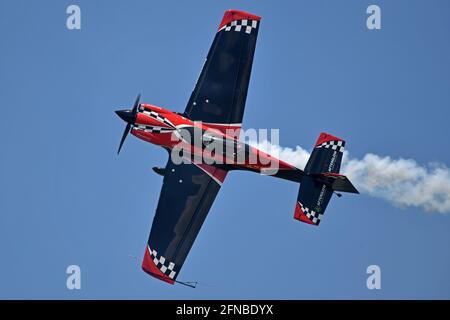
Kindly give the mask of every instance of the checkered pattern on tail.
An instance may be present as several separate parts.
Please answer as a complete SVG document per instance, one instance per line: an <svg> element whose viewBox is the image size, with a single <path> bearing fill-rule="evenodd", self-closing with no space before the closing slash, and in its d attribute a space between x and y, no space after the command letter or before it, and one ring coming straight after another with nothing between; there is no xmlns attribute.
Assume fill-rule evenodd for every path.
<svg viewBox="0 0 450 320"><path fill-rule="evenodd" d="M142 113L153 118L170 126L174 128L176 128L175 127L172 122L167 119L164 117L158 114L157 112L153 111L148 111L144 109L146 108L140 107L141 113Z"/></svg>
<svg viewBox="0 0 450 320"><path fill-rule="evenodd" d="M318 213L313 210L311 210L303 205L301 202L298 202L300 206L301 209L308 219L316 225L320 225L319 224L323 215Z"/></svg>
<svg viewBox="0 0 450 320"><path fill-rule="evenodd" d="M176 129L171 128L161 127L150 126L146 125L142 125L138 124L133 126L133 129L150 133L165 133L174 131Z"/></svg>
<svg viewBox="0 0 450 320"><path fill-rule="evenodd" d="M244 19L242 20L235 20L228 24L227 24L221 28L221 30L230 31L234 31L238 32L245 31L245 33L250 34L253 30L257 28L258 22L259 21L255 20Z"/></svg>
<svg viewBox="0 0 450 320"><path fill-rule="evenodd" d="M170 262L166 261L166 258L160 255L158 257L157 251L153 249L153 250L149 248L150 255L153 261L153 262L160 271L167 276L172 279L174 279L177 273L176 269L177 271L176 265L172 262Z"/></svg>
<svg viewBox="0 0 450 320"><path fill-rule="evenodd" d="M328 141L323 143L316 147L317 148L330 148L337 151L342 152L344 151L345 143L345 141L339 140L331 140L333 141Z"/></svg>

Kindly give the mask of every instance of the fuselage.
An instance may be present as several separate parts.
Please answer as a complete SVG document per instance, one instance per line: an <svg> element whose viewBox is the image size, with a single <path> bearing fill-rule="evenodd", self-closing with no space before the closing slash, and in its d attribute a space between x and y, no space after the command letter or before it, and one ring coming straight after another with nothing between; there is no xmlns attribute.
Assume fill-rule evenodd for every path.
<svg viewBox="0 0 450 320"><path fill-rule="evenodd" d="M172 152L172 156L177 155L187 161L199 161L204 164L229 169L254 171L276 176L290 180L299 181L302 174L301 170L273 156L239 140L241 124L226 124L206 123L189 119L182 115L154 105L141 103L139 107L131 131L133 135L145 141L162 147ZM286 177L282 176L289 171ZM295 176L292 171L298 172Z"/></svg>

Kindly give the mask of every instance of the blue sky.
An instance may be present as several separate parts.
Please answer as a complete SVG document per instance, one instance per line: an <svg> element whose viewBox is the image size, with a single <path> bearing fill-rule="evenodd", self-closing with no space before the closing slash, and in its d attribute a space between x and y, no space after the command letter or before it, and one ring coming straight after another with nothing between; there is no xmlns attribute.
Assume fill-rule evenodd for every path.
<svg viewBox="0 0 450 320"><path fill-rule="evenodd" d="M163 180L150 169L166 163L167 152L129 136L119 157L115 154L125 124L112 111L131 105L137 93L142 92L143 100L176 111L183 111L224 11L233 7L263 16L261 24L244 119L245 128L279 128L282 146L310 148L322 130L344 137L352 157L362 158L366 152L414 159L420 163L438 162L450 166L449 132L450 78L450 4L446 1L99 1L0 1L0 92L2 145L0 155L0 298L86 298L164 299L231 298L243 299L396 298L450 298L450 215L427 213L415 208L399 208L363 194L332 200L319 229L293 220L298 185L241 171L229 174L180 274L179 280L201 282L197 289L167 285L146 275L129 255L142 258ZM366 28L366 7L377 3L382 9L382 30L371 31ZM66 28L66 7L72 3L81 6L82 30L70 31ZM65 269L73 263L82 267L81 290L67 290ZM381 266L381 290L366 289L366 267L372 264Z"/></svg>

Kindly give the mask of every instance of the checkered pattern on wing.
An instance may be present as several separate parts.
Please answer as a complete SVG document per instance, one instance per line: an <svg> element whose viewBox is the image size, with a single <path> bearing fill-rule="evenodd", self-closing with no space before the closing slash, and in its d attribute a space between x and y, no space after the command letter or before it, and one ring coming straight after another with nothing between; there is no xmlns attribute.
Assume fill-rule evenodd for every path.
<svg viewBox="0 0 450 320"><path fill-rule="evenodd" d="M319 148L330 148L337 151L342 152L344 151L345 143L345 141L339 140L335 140L331 141L328 141L323 143L316 147Z"/></svg>
<svg viewBox="0 0 450 320"><path fill-rule="evenodd" d="M312 221L315 225L319 225L320 222L323 215L318 213L313 210L311 210L303 205L303 204L299 202L301 209L308 219Z"/></svg>
<svg viewBox="0 0 450 320"><path fill-rule="evenodd" d="M144 109L141 108L142 113L153 118L170 126L174 128L176 128L175 127L172 122L167 119L164 117L158 114L157 112L153 111L148 111Z"/></svg>
<svg viewBox="0 0 450 320"><path fill-rule="evenodd" d="M221 28L227 31L236 31L238 32L245 31L245 33L250 34L253 30L257 28L258 22L257 20L252 20L245 19L241 20L237 20L230 22L232 23L227 24L223 27Z"/></svg>
<svg viewBox="0 0 450 320"><path fill-rule="evenodd" d="M160 271L167 276L173 280L176 274L177 273L175 264L172 262L166 261L166 258L162 256L157 254L157 251L153 249L153 250L149 248L149 251L153 262Z"/></svg>
<svg viewBox="0 0 450 320"><path fill-rule="evenodd" d="M150 133L165 133L174 131L175 130L171 128L159 127L145 125L141 125L139 124L134 126L133 125L133 129Z"/></svg>

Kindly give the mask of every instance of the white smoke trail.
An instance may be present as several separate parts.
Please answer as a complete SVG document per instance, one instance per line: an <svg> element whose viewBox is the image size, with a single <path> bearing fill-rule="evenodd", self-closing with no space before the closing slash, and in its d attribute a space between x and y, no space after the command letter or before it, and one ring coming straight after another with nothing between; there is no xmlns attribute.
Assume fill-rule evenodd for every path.
<svg viewBox="0 0 450 320"><path fill-rule="evenodd" d="M387 156L383 157L370 153L365 155L362 159L349 158L347 150L343 156L342 173L348 176L357 189L362 193L386 200L397 207L419 207L428 212L450 213L450 171L448 167L442 164L432 163L426 166L421 166L413 159L393 159ZM301 169L305 167L310 154L308 151L297 145L295 149L276 146L267 141L257 142L250 142L250 144L287 162Z"/></svg>

